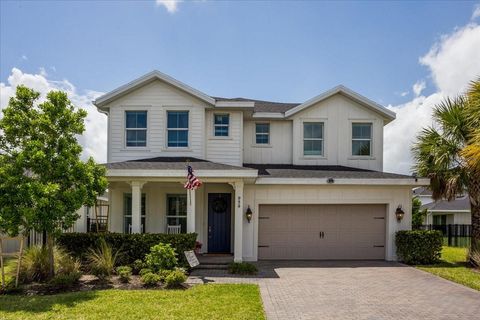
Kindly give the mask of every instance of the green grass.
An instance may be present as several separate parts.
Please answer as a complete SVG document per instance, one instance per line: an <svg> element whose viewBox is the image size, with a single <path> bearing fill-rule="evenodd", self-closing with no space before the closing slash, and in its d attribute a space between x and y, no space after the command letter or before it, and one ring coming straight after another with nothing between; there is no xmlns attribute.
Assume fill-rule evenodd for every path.
<svg viewBox="0 0 480 320"><path fill-rule="evenodd" d="M0 296L0 319L70 319L172 319L265 319L258 286L249 284L208 284L195 286L187 290L113 290L78 292L53 295L49 296Z"/></svg>
<svg viewBox="0 0 480 320"><path fill-rule="evenodd" d="M5 280L8 284L8 281L12 278L14 278L16 273L17 259L11 258L4 258L4 264Z"/></svg>
<svg viewBox="0 0 480 320"><path fill-rule="evenodd" d="M442 260L439 264L418 266L416 267L420 269L452 281L469 287L480 291L480 272L477 272L467 266L466 262L467 252L467 248L449 247L443 247L442 254Z"/></svg>

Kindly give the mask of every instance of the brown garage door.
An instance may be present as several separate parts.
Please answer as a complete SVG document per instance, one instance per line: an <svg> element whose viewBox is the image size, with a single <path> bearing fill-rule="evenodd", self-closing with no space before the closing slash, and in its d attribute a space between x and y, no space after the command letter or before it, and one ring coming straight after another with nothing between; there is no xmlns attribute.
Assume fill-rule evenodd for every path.
<svg viewBox="0 0 480 320"><path fill-rule="evenodd" d="M357 205L260 205L259 224L258 255L259 259L324 259L328 260L343 259L385 259L385 219L386 205L369 205L359 204Z"/></svg>

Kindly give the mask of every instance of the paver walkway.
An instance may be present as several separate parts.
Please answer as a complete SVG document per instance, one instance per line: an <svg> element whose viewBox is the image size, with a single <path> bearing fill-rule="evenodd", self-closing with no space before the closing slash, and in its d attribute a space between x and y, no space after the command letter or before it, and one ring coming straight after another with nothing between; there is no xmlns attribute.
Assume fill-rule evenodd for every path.
<svg viewBox="0 0 480 320"><path fill-rule="evenodd" d="M221 270L194 270L188 280L190 284L201 283L255 283L260 286L261 294L268 319L325 319L332 320L367 319L371 320L384 319L429 320L480 319L480 292L440 278L422 271L396 263L376 261L331 262L323 261L278 261L276 262L258 262L259 272L258 276L242 277L234 277Z"/></svg>

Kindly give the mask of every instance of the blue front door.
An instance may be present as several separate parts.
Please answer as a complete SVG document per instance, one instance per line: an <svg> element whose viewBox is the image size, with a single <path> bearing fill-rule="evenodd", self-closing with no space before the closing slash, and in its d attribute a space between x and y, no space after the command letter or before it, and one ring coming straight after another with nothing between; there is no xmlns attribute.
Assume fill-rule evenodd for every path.
<svg viewBox="0 0 480 320"><path fill-rule="evenodd" d="M230 253L231 233L231 193L208 193L208 253Z"/></svg>

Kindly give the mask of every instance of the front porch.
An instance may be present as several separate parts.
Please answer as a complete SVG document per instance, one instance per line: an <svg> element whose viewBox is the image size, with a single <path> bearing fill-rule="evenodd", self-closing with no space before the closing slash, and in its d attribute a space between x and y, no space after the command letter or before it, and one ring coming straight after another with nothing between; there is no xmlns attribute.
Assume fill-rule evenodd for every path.
<svg viewBox="0 0 480 320"><path fill-rule="evenodd" d="M151 181L147 179L139 179L128 181L111 181L109 185L111 208L109 222L109 231L124 233L190 233L194 232L198 234L197 240L203 243L199 253L222 254L233 254L234 261L242 261L243 253L243 231L244 219L243 196L244 180L238 180L227 182L208 182L208 179L202 179L203 185L196 190L187 190L183 188L184 179L173 182L161 181Z"/></svg>

